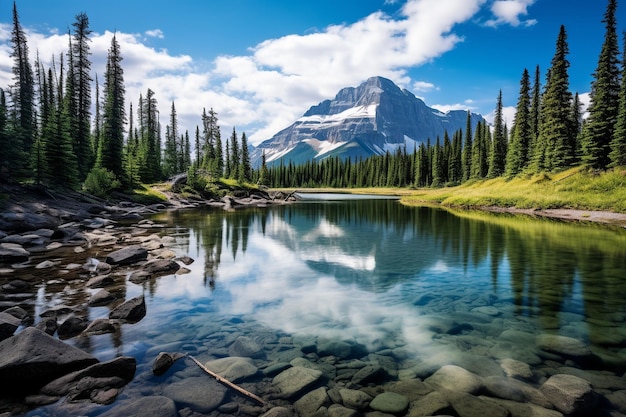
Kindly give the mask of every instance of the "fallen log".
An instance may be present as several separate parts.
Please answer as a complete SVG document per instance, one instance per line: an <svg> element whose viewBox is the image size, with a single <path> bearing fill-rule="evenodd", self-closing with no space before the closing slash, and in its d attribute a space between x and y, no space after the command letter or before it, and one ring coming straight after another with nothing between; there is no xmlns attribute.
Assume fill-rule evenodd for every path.
<svg viewBox="0 0 626 417"><path fill-rule="evenodd" d="M207 368L194 357L190 355L187 355L198 367L221 383L233 389L264 406L268 404L265 401L256 395L233 383L219 375L215 373Z"/></svg>

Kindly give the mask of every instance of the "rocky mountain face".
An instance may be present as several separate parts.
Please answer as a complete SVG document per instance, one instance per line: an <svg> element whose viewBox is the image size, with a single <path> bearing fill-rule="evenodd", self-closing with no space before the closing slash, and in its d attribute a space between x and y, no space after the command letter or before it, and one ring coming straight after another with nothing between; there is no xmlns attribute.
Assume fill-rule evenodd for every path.
<svg viewBox="0 0 626 417"><path fill-rule="evenodd" d="M430 138L433 143L439 135L442 139L446 129L451 136L455 131L466 128L467 112L460 110L443 113L427 106L423 101L405 89L401 89L390 80L382 77L372 77L356 88L352 87L342 88L333 100L326 100L312 107L290 126L278 133L255 148L251 155L252 162L258 166L264 151L268 165L277 164L282 160L286 164L290 162L297 164L315 159L319 160L332 156L357 159L391 152L406 145L409 152ZM472 129L484 118L478 114L471 114Z"/></svg>

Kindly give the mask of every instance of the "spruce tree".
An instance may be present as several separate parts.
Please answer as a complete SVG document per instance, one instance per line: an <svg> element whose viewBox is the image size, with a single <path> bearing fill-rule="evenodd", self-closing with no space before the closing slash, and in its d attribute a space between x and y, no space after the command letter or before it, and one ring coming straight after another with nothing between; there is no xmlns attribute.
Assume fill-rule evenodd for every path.
<svg viewBox="0 0 626 417"><path fill-rule="evenodd" d="M235 129L233 126L233 131L230 138L230 165L229 170L230 168L230 173L229 178L236 178L239 172L240 158L240 152L237 134Z"/></svg>
<svg viewBox="0 0 626 417"><path fill-rule="evenodd" d="M546 170L553 170L568 167L573 163L571 156L573 152L571 148L571 114L572 94L569 90L569 78L568 74L569 62L566 58L569 52L565 27L561 26L556 46L556 51L551 63L546 84L546 88L543 96L538 146L544 148L544 153L535 154L535 158L543 156L543 160L537 159L534 163L537 171Z"/></svg>
<svg viewBox="0 0 626 417"><path fill-rule="evenodd" d="M252 175L252 169L246 135L244 131L241 138L241 159L239 169L239 182L247 182L251 181Z"/></svg>
<svg viewBox="0 0 626 417"><path fill-rule="evenodd" d="M13 47L12 55L14 62L12 69L14 83L11 89L11 93L13 105L11 118L14 122L13 133L17 139L15 143L16 148L15 153L16 159L12 160L10 176L22 177L27 176L27 168L29 157L35 138L35 96L34 75L29 59L27 40L20 23L15 0L13 6L13 26L11 39Z"/></svg>
<svg viewBox="0 0 626 417"><path fill-rule="evenodd" d="M620 88L619 103L618 116L610 146L610 162L609 167L626 166L626 53L624 53L622 63L621 90ZM626 31L623 35L625 48L626 50Z"/></svg>
<svg viewBox="0 0 626 417"><path fill-rule="evenodd" d="M531 112L530 79L528 70L524 69L520 83L520 89L515 118L512 130L512 138L507 153L505 174L509 176L514 176L526 168L529 158L529 149L532 134L531 127Z"/></svg>
<svg viewBox="0 0 626 417"><path fill-rule="evenodd" d="M95 83L95 109L93 131L92 130L91 149L95 157L99 148L99 144L101 136L102 124L101 108L100 93L100 89L99 84L98 77L96 74Z"/></svg>
<svg viewBox="0 0 626 417"><path fill-rule="evenodd" d="M125 101L125 90L123 72L121 65L122 58L119 45L114 34L111 42L111 46L108 52L104 86L104 102L102 135L99 142L99 146L97 156L97 166L110 170L120 181L124 178L123 155L124 133L124 124L126 120L124 99Z"/></svg>
<svg viewBox="0 0 626 417"><path fill-rule="evenodd" d="M74 29L73 42L70 51L71 60L69 64L72 72L74 95L71 102L74 106L72 115L73 121L73 144L78 164L79 178L82 182L86 177L93 163L93 151L91 145L91 80L90 71L91 67L89 46L91 30L89 28L89 19L85 13L81 13L75 16L75 21L72 25Z"/></svg>
<svg viewBox="0 0 626 417"><path fill-rule="evenodd" d="M472 149L473 145L472 136L471 113L468 109L467 115L462 156L462 167L463 171L462 176L462 181L466 181L471 178L472 162Z"/></svg>
<svg viewBox="0 0 626 417"><path fill-rule="evenodd" d="M583 159L586 164L595 169L605 169L609 163L610 145L618 115L620 85L619 80L620 76L618 55L619 51L618 39L616 29L616 20L615 16L617 5L617 0L609 0L603 22L606 29L605 36L591 88L590 98L589 115L582 141L584 154Z"/></svg>
<svg viewBox="0 0 626 417"><path fill-rule="evenodd" d="M502 91L500 90L497 103L494 121L493 136L492 146L490 152L488 176L490 178L494 178L503 175L505 167L507 143L506 144L505 129L503 119Z"/></svg>

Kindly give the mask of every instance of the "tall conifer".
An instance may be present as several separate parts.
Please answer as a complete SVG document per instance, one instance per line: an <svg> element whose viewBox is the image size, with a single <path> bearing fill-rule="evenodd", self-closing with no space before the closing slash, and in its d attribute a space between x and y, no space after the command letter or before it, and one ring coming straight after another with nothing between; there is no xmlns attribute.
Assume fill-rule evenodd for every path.
<svg viewBox="0 0 626 417"><path fill-rule="evenodd" d="M532 133L531 128L531 113L530 78L528 70L524 69L520 83L520 90L514 123L512 129L512 137L507 154L506 167L505 171L507 175L512 176L517 174L523 170L528 164L528 156Z"/></svg>
<svg viewBox="0 0 626 417"><path fill-rule="evenodd" d="M619 107L617 120L610 146L611 150L609 156L611 161L609 165L611 167L626 166L626 53L624 53L622 60L622 69L621 86L619 100ZM626 31L623 35L625 48L626 50Z"/></svg>
<svg viewBox="0 0 626 417"><path fill-rule="evenodd" d="M506 158L506 151L507 147L503 117L502 91L500 90L497 103L494 121L492 146L490 152L488 176L490 178L494 178L500 176L504 173Z"/></svg>

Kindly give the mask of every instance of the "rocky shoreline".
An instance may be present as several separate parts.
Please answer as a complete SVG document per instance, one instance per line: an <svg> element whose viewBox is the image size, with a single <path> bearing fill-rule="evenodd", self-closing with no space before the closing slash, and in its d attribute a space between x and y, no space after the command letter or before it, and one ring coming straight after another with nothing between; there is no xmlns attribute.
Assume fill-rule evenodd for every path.
<svg viewBox="0 0 626 417"><path fill-rule="evenodd" d="M153 372L169 383L164 390L152 392L139 386L137 359L125 355L103 363L79 347L92 335L115 334L122 326L132 326L148 314L144 297L126 297L126 280L139 285L169 274L186 274L193 259L173 253L173 238L158 235L160 226L143 217L169 209L212 207L230 210L279 204L290 195L272 196L265 194L226 197L219 201L192 201L176 198L165 204L146 206L125 202L111 204L83 196L58 196L44 192L7 202L0 211L0 379L6 387L0 396L0 416L8 416L61 401L78 414L98 415L98 408L113 404L102 415L178 416L185 417L234 415L273 417L319 416L326 417L456 416L549 417L585 415L623 416L626 411L626 377L576 369L576 363L596 358L585 344L573 338L507 330L511 345L533 338L538 350L496 360L486 359L469 366L446 363L417 363L403 370L395 363L409 361L404 347L391 344L373 353L351 342L289 336L271 336L256 327L247 334L241 329L252 326L242 321L207 323L198 332L206 335L204 347L170 343L167 347L195 355L211 353L205 366L235 384L245 385L270 404L254 404L234 397L228 388L216 383L210 385L192 364L186 370L170 362L171 370L155 367ZM459 338L502 314L493 307L476 307L458 323L439 320L440 334ZM78 297L70 304L57 304L38 313L34 307L39 284L64 291L67 285L86 287L89 297ZM89 307L107 307L107 316L88 320ZM538 373L530 367L537 360L550 362L550 370ZM117 399L126 390L131 398ZM184 355L174 356L189 364ZM430 301L419 299L416 305Z"/></svg>

